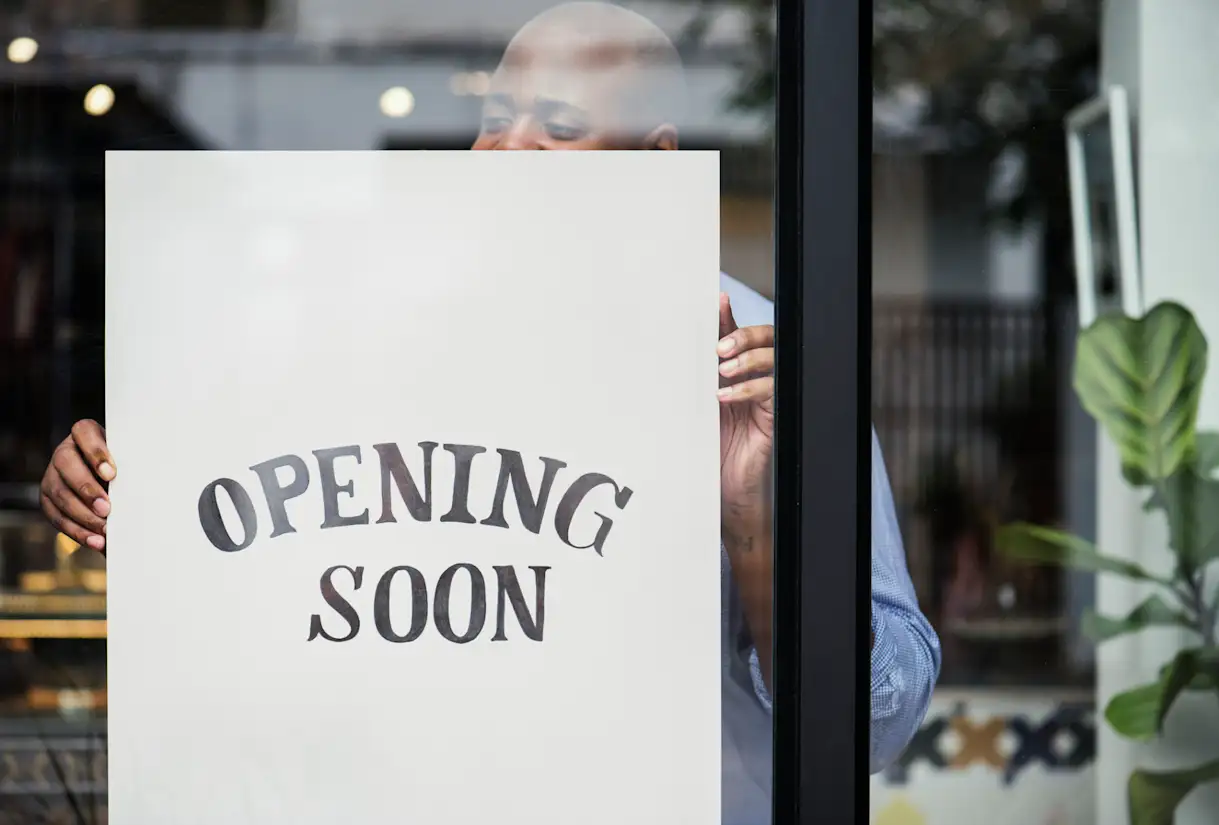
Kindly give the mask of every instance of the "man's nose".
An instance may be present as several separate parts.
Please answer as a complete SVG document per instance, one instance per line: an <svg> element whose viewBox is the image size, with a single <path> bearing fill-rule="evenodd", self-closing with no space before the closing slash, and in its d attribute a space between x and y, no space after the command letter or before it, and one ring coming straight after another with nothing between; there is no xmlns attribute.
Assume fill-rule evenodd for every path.
<svg viewBox="0 0 1219 825"><path fill-rule="evenodd" d="M528 118L521 118L513 123L512 127L504 133L495 148L501 151L521 151L537 149L536 129L534 129Z"/></svg>

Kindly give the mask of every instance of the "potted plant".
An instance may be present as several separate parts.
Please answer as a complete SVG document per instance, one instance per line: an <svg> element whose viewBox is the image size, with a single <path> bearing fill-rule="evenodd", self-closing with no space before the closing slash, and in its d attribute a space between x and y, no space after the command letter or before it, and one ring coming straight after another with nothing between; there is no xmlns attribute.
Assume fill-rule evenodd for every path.
<svg viewBox="0 0 1219 825"><path fill-rule="evenodd" d="M1219 466L1219 433L1196 431L1199 401L1207 364L1207 341L1190 312L1179 304L1165 302L1138 319L1116 314L1103 316L1078 336L1073 385L1083 407L1119 447L1124 480L1147 495L1143 509L1166 518L1173 561L1171 573L1161 574L1136 563L1107 555L1084 539L1051 528L1024 523L1007 525L996 532L996 548L1009 558L1026 563L1049 564L1134 579L1150 588L1149 596L1126 616L1087 615L1084 631L1098 643L1155 626L1175 626L1188 630L1192 640L1161 668L1156 681L1131 688L1113 697L1105 709L1105 719L1119 735L1141 741L1160 735L1166 717L1183 691L1219 692L1219 654L1215 634L1218 592L1204 592L1205 572L1219 557L1219 480L1213 477ZM1131 825L1172 825L1178 804L1197 786L1219 780L1219 758L1190 769L1167 771L1135 770L1128 782L1128 807Z"/></svg>

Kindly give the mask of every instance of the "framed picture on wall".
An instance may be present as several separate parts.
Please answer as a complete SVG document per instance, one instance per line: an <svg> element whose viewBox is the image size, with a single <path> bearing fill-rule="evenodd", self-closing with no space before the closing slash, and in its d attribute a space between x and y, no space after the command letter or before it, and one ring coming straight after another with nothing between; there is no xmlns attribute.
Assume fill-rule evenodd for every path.
<svg viewBox="0 0 1219 825"><path fill-rule="evenodd" d="M1072 111L1066 121L1080 328L1090 325L1098 315L1119 310L1131 316L1141 314L1143 301L1139 257L1135 177L1128 98L1124 88L1112 85L1096 97Z"/></svg>

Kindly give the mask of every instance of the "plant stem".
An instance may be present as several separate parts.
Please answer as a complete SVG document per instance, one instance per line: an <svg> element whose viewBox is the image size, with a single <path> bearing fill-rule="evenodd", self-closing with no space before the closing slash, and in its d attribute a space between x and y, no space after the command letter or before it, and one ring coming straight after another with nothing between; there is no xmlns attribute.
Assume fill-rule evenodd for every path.
<svg viewBox="0 0 1219 825"><path fill-rule="evenodd" d="M1189 601L1194 613L1196 628L1202 639L1205 647L1213 647L1215 643L1215 618L1214 609L1206 603L1203 593L1203 576L1201 571L1195 571L1188 576L1189 591Z"/></svg>

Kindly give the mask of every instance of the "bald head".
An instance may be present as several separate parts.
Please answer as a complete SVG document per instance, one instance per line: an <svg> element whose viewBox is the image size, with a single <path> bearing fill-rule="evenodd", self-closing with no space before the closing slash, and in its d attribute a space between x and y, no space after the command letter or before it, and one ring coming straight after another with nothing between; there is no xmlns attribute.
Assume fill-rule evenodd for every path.
<svg viewBox="0 0 1219 825"><path fill-rule="evenodd" d="M530 20L512 39L494 76L486 100L482 133L474 149L676 148L676 125L685 99L685 83L680 58L673 44L663 31L638 13L608 3L574 2L555 7Z"/></svg>

